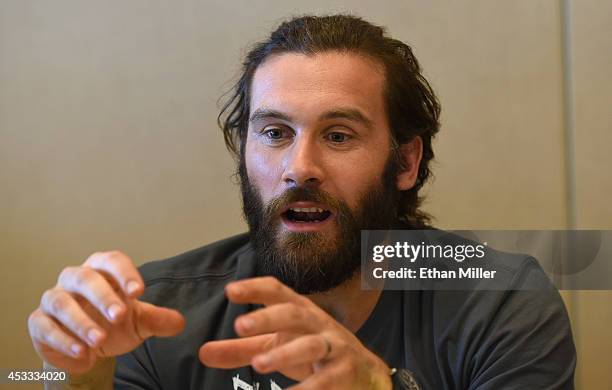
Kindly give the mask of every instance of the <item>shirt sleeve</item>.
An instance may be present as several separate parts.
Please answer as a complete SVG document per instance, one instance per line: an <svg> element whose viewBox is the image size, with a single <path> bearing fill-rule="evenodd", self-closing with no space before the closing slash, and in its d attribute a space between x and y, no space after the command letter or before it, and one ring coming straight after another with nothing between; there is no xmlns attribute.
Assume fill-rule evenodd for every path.
<svg viewBox="0 0 612 390"><path fill-rule="evenodd" d="M470 362L465 362L468 366L469 390L507 389L574 389L574 373L576 362L576 353L569 320L565 306L558 291L552 284L533 258L513 282L513 289L502 293L497 301L498 306L479 347Z"/></svg>

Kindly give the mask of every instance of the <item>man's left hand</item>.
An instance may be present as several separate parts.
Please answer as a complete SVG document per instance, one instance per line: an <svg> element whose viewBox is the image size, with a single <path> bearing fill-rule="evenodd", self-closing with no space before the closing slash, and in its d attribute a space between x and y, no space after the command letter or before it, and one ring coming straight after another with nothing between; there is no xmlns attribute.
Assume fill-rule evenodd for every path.
<svg viewBox="0 0 612 390"><path fill-rule="evenodd" d="M358 340L356 336L309 299L299 294L272 277L259 277L230 283L226 287L226 295L231 302L238 304L261 304L265 307L238 317L235 321L235 329L240 338L236 339L206 342L200 349L199 358L206 366L228 369L250 365L258 372L264 374L276 371L300 383L289 389L294 390L319 389L365 389L386 390L392 388L388 366Z"/></svg>

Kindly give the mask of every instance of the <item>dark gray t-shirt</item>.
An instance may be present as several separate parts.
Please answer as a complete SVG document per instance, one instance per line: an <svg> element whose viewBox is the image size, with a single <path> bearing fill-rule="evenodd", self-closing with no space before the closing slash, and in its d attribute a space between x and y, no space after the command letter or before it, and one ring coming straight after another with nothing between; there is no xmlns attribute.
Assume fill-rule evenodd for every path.
<svg viewBox="0 0 612 390"><path fill-rule="evenodd" d="M535 261L523 261L500 275L509 287L504 291L384 291L369 318L357 332L358 338L390 366L410 370L422 389L572 389L576 355L568 318L563 302L555 289L527 291L518 291L526 283L546 283L546 276ZM149 338L137 349L118 358L115 376L115 387L129 389L193 389L276 390L295 383L279 374L259 375L249 367L227 370L208 368L198 360L198 349L207 341L237 337L232 323L238 315L254 310L254 306L230 304L224 294L224 286L231 281L255 276L255 261L247 234L242 234L186 253L167 260L147 263L140 270L147 286L142 300L179 310L186 318L185 331L175 338Z"/></svg>

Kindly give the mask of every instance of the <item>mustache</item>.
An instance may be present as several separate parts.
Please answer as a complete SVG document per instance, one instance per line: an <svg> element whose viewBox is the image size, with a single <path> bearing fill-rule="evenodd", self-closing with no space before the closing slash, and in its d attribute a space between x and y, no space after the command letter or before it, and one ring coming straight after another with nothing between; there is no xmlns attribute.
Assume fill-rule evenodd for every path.
<svg viewBox="0 0 612 390"><path fill-rule="evenodd" d="M307 187L293 187L288 189L279 196L271 200L266 207L265 213L268 215L277 215L282 210L286 208L289 204L300 201L307 201L325 204L332 209L337 210L341 208L341 202L336 199L324 191L317 188Z"/></svg>

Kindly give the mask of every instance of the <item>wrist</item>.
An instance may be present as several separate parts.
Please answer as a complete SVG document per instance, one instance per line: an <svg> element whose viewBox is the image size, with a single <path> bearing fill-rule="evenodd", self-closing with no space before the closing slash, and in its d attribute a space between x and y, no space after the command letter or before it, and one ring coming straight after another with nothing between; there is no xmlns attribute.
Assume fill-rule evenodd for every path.
<svg viewBox="0 0 612 390"><path fill-rule="evenodd" d="M370 382L368 388L372 390L393 390L392 378L391 376L392 370L385 362L378 358L373 367L375 367L370 378Z"/></svg>
<svg viewBox="0 0 612 390"><path fill-rule="evenodd" d="M69 374L69 380L65 387L61 389L71 390L84 389L93 389L100 390L113 389L113 382L115 366L115 357L107 357L105 358L99 358L90 370L81 374ZM47 367L52 367L47 363L45 361L44 366Z"/></svg>

